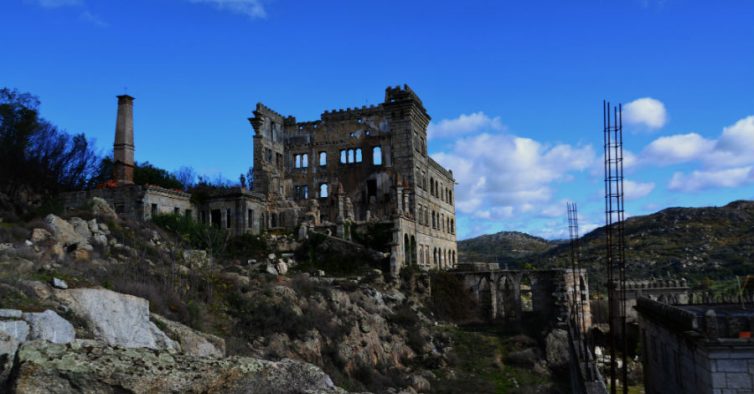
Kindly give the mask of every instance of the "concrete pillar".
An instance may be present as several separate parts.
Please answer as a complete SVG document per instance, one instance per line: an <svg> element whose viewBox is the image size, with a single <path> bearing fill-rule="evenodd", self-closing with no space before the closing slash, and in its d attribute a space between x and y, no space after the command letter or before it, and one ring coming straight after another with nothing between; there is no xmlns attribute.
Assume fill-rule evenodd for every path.
<svg viewBox="0 0 754 394"><path fill-rule="evenodd" d="M118 105L114 146L114 179L120 184L133 184L134 160L134 153L133 106L133 97L126 95L117 96L118 100Z"/></svg>

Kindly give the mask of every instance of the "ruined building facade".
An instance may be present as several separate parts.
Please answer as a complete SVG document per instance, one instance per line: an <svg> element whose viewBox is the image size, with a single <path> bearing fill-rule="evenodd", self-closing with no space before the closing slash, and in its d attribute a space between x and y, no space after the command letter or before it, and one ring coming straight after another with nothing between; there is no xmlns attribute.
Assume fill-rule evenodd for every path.
<svg viewBox="0 0 754 394"><path fill-rule="evenodd" d="M133 138L133 98L120 95L116 126L114 187L69 194L65 205L72 206L93 195L105 198L121 213L145 220L158 213L181 213L207 224L227 229L235 234L294 229L302 236L313 230L349 240L355 228L373 223L392 226L391 269L396 274L404 265L413 264L426 269L446 269L456 265L457 257L453 174L433 160L427 153L427 128L430 118L420 99L408 86L386 88L384 102L373 106L324 112L317 121L299 122L292 116L284 116L259 103L249 120L253 129L253 180L249 180L249 188L241 187L219 193L200 203L192 203L186 193L148 186L133 186L134 147Z"/></svg>

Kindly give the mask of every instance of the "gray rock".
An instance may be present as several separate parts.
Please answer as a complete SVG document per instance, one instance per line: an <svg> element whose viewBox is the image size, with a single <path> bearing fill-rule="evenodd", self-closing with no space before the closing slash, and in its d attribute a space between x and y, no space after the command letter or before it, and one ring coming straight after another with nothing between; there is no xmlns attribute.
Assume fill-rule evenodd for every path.
<svg viewBox="0 0 754 394"><path fill-rule="evenodd" d="M56 313L50 310L47 310L41 313L24 313L23 318L28 322L31 327L29 338L31 340L40 339L59 344L64 344L72 342L75 338L75 331L73 326L66 320L61 317Z"/></svg>
<svg viewBox="0 0 754 394"><path fill-rule="evenodd" d="M205 250L184 250L182 254L187 266L191 268L201 268L209 265L209 256Z"/></svg>
<svg viewBox="0 0 754 394"><path fill-rule="evenodd" d="M0 321L0 332L4 333L14 338L18 342L23 342L27 340L30 331L29 326L25 321L19 320L12 320L8 321Z"/></svg>
<svg viewBox="0 0 754 394"><path fill-rule="evenodd" d="M56 241L60 243L65 247L73 245L78 245L82 246L87 244L87 239L83 237L77 232L75 230L73 225L61 218L53 214L50 214L45 217L45 221L54 236Z"/></svg>
<svg viewBox="0 0 754 394"><path fill-rule="evenodd" d="M546 346L545 351L546 359L550 368L562 368L568 366L570 356L568 342L568 333L562 329L554 329L546 336L545 343Z"/></svg>
<svg viewBox="0 0 754 394"><path fill-rule="evenodd" d="M61 289L67 289L68 287L67 283L63 280L55 277L51 280L51 285L56 288Z"/></svg>
<svg viewBox="0 0 754 394"><path fill-rule="evenodd" d="M42 242L52 237L52 235L48 230L41 228L34 228L32 231L31 242L36 243Z"/></svg>
<svg viewBox="0 0 754 394"><path fill-rule="evenodd" d="M225 357L225 340L216 336L196 331L182 324L167 319L157 314L151 314L151 318L161 326L169 336L179 342L183 353L200 357Z"/></svg>
<svg viewBox="0 0 754 394"><path fill-rule="evenodd" d="M275 266L275 265L269 263L266 265L265 272L267 272L269 274L274 275L278 275L278 272Z"/></svg>
<svg viewBox="0 0 754 394"><path fill-rule="evenodd" d="M113 219L117 219L117 214L104 199L97 197L93 197L89 202L91 206L92 213L96 216L108 218Z"/></svg>
<svg viewBox="0 0 754 394"><path fill-rule="evenodd" d="M104 234L107 235L111 234L110 233L109 227L104 223L99 223L99 231Z"/></svg>
<svg viewBox="0 0 754 394"><path fill-rule="evenodd" d="M0 252L2 252L14 249L14 247L12 243L0 243Z"/></svg>
<svg viewBox="0 0 754 394"><path fill-rule="evenodd" d="M20 344L15 338L3 332L0 332L0 387L3 387L4 382L6 381L12 369L16 351Z"/></svg>
<svg viewBox="0 0 754 394"><path fill-rule="evenodd" d="M92 234L98 233L99 231L99 227L96 219L92 219L87 222L87 224L89 229Z"/></svg>
<svg viewBox="0 0 754 394"><path fill-rule="evenodd" d="M288 266L284 260L282 259L278 259L278 261L275 267L277 271L280 275L285 275L288 271Z"/></svg>
<svg viewBox="0 0 754 394"><path fill-rule="evenodd" d="M429 392L431 387L429 381L425 378L421 376L417 375L411 375L409 382L410 387L414 389L418 393Z"/></svg>
<svg viewBox="0 0 754 394"><path fill-rule="evenodd" d="M13 309L0 309L0 318L5 318L20 319L22 316L22 311Z"/></svg>
<svg viewBox="0 0 754 394"><path fill-rule="evenodd" d="M535 348L528 348L523 350L509 353L505 359L506 362L512 365L529 368L535 365L539 359L539 354Z"/></svg>
<svg viewBox="0 0 754 394"><path fill-rule="evenodd" d="M74 231L79 235L87 242L91 238L92 234L88 223L82 219L77 217L74 217L69 220L69 222L73 227Z"/></svg>
<svg viewBox="0 0 754 394"><path fill-rule="evenodd" d="M74 392L93 393L132 392L136 393L167 392L216 393L346 393L341 389L337 388L327 374L314 365L287 359L275 362L245 357L233 357L221 359L207 358L142 349L128 349L109 347L86 341L77 341L69 345L59 345L38 341L30 341L20 346L16 356L17 364L8 387L11 392L26 393L63 393Z"/></svg>
<svg viewBox="0 0 754 394"><path fill-rule="evenodd" d="M108 240L106 236L106 235L100 233L98 234L93 235L92 239L92 243L96 245L102 246L106 246L108 244Z"/></svg>
<svg viewBox="0 0 754 394"><path fill-rule="evenodd" d="M144 347L154 349L161 349L178 350L178 345L173 341L153 323L149 320L149 304L147 300L137 297L119 293L104 289L82 289L60 290L56 291L56 297L65 304L78 316L85 320L92 330L95 337L110 345L115 345L130 348Z"/></svg>

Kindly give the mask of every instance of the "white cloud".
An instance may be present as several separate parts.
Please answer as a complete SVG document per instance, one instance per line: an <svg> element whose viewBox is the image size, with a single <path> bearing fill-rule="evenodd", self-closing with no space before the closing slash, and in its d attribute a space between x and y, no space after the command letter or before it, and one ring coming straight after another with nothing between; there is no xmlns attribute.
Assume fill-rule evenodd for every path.
<svg viewBox="0 0 754 394"><path fill-rule="evenodd" d="M654 140L644 149L643 153L644 159L657 164L676 164L700 159L706 154L712 151L715 146L715 141L706 139L697 133L687 133L661 137Z"/></svg>
<svg viewBox="0 0 754 394"><path fill-rule="evenodd" d="M110 25L106 22L100 17L88 11L85 11L81 13L80 18L82 20L92 24L98 27L107 27Z"/></svg>
<svg viewBox="0 0 754 394"><path fill-rule="evenodd" d="M651 182L645 183L637 182L629 180L624 180L623 188L624 194L624 198L627 200L632 200L647 196L649 194L654 190L655 184Z"/></svg>
<svg viewBox="0 0 754 394"><path fill-rule="evenodd" d="M70 6L79 6L83 5L83 0L23 0L27 4L31 4L40 6L44 8L56 8Z"/></svg>
<svg viewBox="0 0 754 394"><path fill-rule="evenodd" d="M739 166L754 163L754 116L749 116L738 121L734 124L723 129L723 132L715 144L714 149L705 159L707 166L714 167Z"/></svg>
<svg viewBox="0 0 754 394"><path fill-rule="evenodd" d="M268 15L264 6L263 0L189 0L190 2L195 3L209 4L221 10L226 10L235 13L247 16L251 18L264 18Z"/></svg>
<svg viewBox="0 0 754 394"><path fill-rule="evenodd" d="M504 129L501 119L498 117L491 118L482 112L476 112L469 114L462 114L458 117L453 119L444 119L437 123L432 122L428 127L428 132L429 138L441 138L469 134L479 132L499 131Z"/></svg>
<svg viewBox="0 0 754 394"><path fill-rule="evenodd" d="M627 123L642 126L651 130L655 130L663 127L667 121L667 112L663 103L656 99L647 97L634 100L623 107L623 120Z"/></svg>
<svg viewBox="0 0 754 394"><path fill-rule="evenodd" d="M679 172L674 173L668 185L668 189L675 191L679 191L690 192L713 188L728 188L740 186L745 184L754 183L754 171L751 166L707 171L694 171L690 174Z"/></svg>
<svg viewBox="0 0 754 394"><path fill-rule="evenodd" d="M572 172L583 171L591 166L595 156L592 146L577 146L563 145L547 146L531 139L502 134L493 135L484 133L457 140L449 152L443 152L433 155L434 159L447 168L452 169L458 184L456 188L456 207L460 212L486 219L500 219L509 218L519 213L542 211L552 198L553 192L551 184L568 180Z"/></svg>

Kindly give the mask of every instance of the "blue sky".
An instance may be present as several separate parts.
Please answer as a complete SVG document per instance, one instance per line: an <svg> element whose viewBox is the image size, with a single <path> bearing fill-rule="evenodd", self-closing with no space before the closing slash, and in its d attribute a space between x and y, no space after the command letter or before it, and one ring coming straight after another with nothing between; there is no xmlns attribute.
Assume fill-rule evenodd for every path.
<svg viewBox="0 0 754 394"><path fill-rule="evenodd" d="M204 174L235 178L252 164L252 132L247 120L257 101L302 120L315 120L323 110L381 102L386 86L408 83L421 97L432 118L429 153L457 174L458 233L461 238L503 230L520 230L554 239L566 235L565 200L578 202L583 230L602 224L601 100L627 104L625 134L627 190L626 208L629 215L647 214L669 206L721 205L736 199L754 198L754 2L742 0L707 2L686 0L558 1L352 1L228 0L4 0L0 6L0 84L40 96L43 116L71 132L83 132L95 139L103 154L111 149L117 96L126 90L135 97L136 157L171 170L187 165Z"/></svg>

